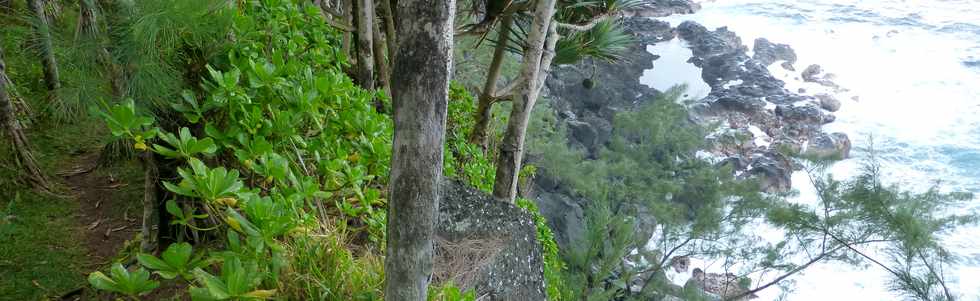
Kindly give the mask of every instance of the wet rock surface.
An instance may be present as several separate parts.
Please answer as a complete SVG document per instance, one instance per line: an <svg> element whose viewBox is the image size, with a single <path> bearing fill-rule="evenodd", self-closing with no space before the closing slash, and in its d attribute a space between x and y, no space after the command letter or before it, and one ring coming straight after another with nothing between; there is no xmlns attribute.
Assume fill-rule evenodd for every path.
<svg viewBox="0 0 980 301"><path fill-rule="evenodd" d="M715 146L726 151L714 154L734 159L728 162L749 162L742 168L749 168L747 175L758 177L765 191L785 191L791 188L791 175L794 170L793 162L779 152L787 150L799 150L810 140L821 139L821 147L813 150L827 156L834 155L845 158L849 153L849 141L843 133L825 134L820 127L837 119L832 113L840 108L841 103L829 95L815 97L797 94L786 89L783 81L776 78L769 72L769 66L780 61L786 62L781 67L791 71L797 58L795 53L789 45L773 43L765 39L757 39L754 43L754 55L749 57L746 48L737 35L724 27L712 30L694 22L684 22L677 27L678 35L689 43L694 54L692 61L701 62L703 80L712 87L711 93L691 106L692 119L704 125L719 123L731 129L741 129L750 133L756 145L732 147ZM802 73L802 77L826 86L837 87L819 66L811 67ZM721 142L730 146L731 142Z"/></svg>
<svg viewBox="0 0 980 301"><path fill-rule="evenodd" d="M801 77L806 82L818 83L817 84L837 90L841 90L841 87L833 81L835 75L828 73L825 74L821 66L816 64L814 64L809 66L802 72Z"/></svg>
<svg viewBox="0 0 980 301"><path fill-rule="evenodd" d="M795 70L793 66L797 60L797 56L794 50L787 44L779 44L773 43L764 38L759 38L754 41L753 52L753 59L754 59L764 66L768 66L778 61L784 61L781 65L783 68L791 71Z"/></svg>
<svg viewBox="0 0 980 301"><path fill-rule="evenodd" d="M546 300L542 251L537 239L537 229L530 214L512 204L496 201L492 197L465 184L448 180L442 183L436 235L434 274L446 279L435 280L451 280L462 289L474 289L481 300Z"/></svg>
<svg viewBox="0 0 980 301"><path fill-rule="evenodd" d="M803 153L803 155L820 159L838 159L848 157L851 149L851 142L848 136L843 133L830 133L819 132L813 134L810 138Z"/></svg>
<svg viewBox="0 0 980 301"><path fill-rule="evenodd" d="M700 5L692 1L686 0L648 0L629 10L631 12L636 16L641 17L663 17L675 14L691 14L701 9Z"/></svg>

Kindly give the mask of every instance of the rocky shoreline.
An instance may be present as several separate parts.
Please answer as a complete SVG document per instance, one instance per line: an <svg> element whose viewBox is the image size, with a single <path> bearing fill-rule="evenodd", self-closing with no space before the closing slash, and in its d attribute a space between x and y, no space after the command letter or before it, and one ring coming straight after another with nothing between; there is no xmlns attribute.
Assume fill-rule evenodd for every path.
<svg viewBox="0 0 980 301"><path fill-rule="evenodd" d="M707 96L688 104L689 120L712 130L708 137L707 156L719 165L730 165L739 177L752 177L758 179L762 190L769 192L784 192L792 189L791 174L801 168L787 155L794 154L823 158L845 158L849 156L850 140L845 133L828 133L821 127L836 120L833 112L840 108L840 102L829 94L803 95L804 91L790 91L784 82L770 74L770 68L779 68L799 74L799 78L838 91L844 90L834 83L832 74L825 74L817 64L798 70L796 54L789 45L774 43L765 39L755 40L751 51L735 33L724 27L712 30L689 20L674 28L668 23L650 18L680 13L692 13L700 8L696 3L685 0L651 1L623 20L627 31L638 41L625 52L623 61L613 63L591 62L555 67L547 80L545 93L560 120L569 130L569 144L583 148L592 157L609 139L613 130L612 121L617 112L632 110L663 93L638 81L645 70L656 69L654 62L662 57L647 51L647 46L681 38L694 54L687 62L701 68L701 77L711 89ZM543 213L556 231L559 244L575 243L584 233L584 209L589 201L577 197L559 182L548 177L545 172L536 178L532 193ZM645 237L653 234L654 220L641 221L638 231ZM595 86L583 85L585 80L591 80Z"/></svg>

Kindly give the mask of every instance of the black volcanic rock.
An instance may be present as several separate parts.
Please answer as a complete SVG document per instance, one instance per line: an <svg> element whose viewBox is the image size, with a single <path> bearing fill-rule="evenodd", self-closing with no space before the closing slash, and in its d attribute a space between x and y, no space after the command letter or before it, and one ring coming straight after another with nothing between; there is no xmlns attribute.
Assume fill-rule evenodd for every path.
<svg viewBox="0 0 980 301"><path fill-rule="evenodd" d="M663 17L676 14L691 14L701 9L700 5L690 0L647 0L635 7L628 9L629 12L638 17Z"/></svg>
<svg viewBox="0 0 980 301"><path fill-rule="evenodd" d="M759 38L754 41L753 52L753 59L757 60L762 65L767 67L777 61L781 60L786 62L781 66L788 70L793 70L793 65L797 60L797 56L794 50L789 45L773 43L764 38Z"/></svg>

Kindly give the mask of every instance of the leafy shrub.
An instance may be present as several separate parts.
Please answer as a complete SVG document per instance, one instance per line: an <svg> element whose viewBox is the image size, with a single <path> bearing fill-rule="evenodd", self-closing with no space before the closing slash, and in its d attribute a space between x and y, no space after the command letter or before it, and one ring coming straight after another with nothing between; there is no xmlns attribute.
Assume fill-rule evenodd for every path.
<svg viewBox="0 0 980 301"><path fill-rule="evenodd" d="M479 189L488 193L492 191L496 170L493 160L493 153L486 151L479 146L469 143L466 137L472 130L475 123L473 113L476 109L476 104L473 96L458 82L450 82L447 124L446 149L444 157L444 174L449 177L458 178Z"/></svg>
<svg viewBox="0 0 980 301"><path fill-rule="evenodd" d="M563 260L559 254L559 249L554 237L552 230L548 227L547 220L541 215L537 206L533 201L522 198L516 199L516 205L524 209L533 216L535 225L537 230L537 238L542 247L544 263L544 278L546 282L548 295L550 300L563 300L568 297L565 289L564 280L561 275L565 269L565 265Z"/></svg>
<svg viewBox="0 0 980 301"><path fill-rule="evenodd" d="M358 89L341 69L348 63L338 48L339 34L323 23L317 9L284 0L248 1L233 21L233 39L226 56L212 59L201 90L186 90L165 108L171 113L140 109L133 100L92 110L107 123L115 136L127 138L138 151L155 153L176 164L177 177L161 184L176 197L166 200L166 211L172 216L171 223L188 231L212 233L206 237L224 238L215 250L194 255L188 243L173 244L159 257L139 253L139 264L165 279L189 283L192 300L264 299L268 298L377 300L383 298L383 264L377 253L384 249L386 189L391 147L392 123L389 117L375 111L373 102L385 94ZM446 150L446 176L459 178L484 191L491 191L495 174L493 154L466 142L465 136L473 127L474 98L459 84L452 83L450 96ZM553 238L540 216L536 216L542 243L548 251L548 275L556 275L561 266ZM448 283L434 294L436 300L474 300L473 292L463 293ZM163 114L176 119L162 125L147 113ZM522 177L531 177L534 167L522 171ZM561 282L550 276L549 289Z"/></svg>
<svg viewBox="0 0 980 301"><path fill-rule="evenodd" d="M346 61L337 46L340 36L323 22L318 9L288 1L267 0L247 2L234 20L234 40L226 57L207 67L208 78L201 94L185 90L180 100L168 105L181 118L177 135L155 125L154 118L141 114L132 101L95 110L107 123L115 136L130 138L139 151L151 151L180 163L177 181L164 181L163 186L178 197L167 201L167 211L174 216L174 224L201 232L218 231L210 237L224 237L223 250L212 252L208 259L188 260L189 245L174 244L159 258L144 254L139 255L140 263L166 279L178 278L191 283L190 296L196 300L265 299L280 293L295 293L298 300L317 292L334 299L348 299L365 291L336 289L350 286L358 279L314 274L296 275L312 259L334 258L330 270L343 265L345 274L375 275L362 278L380 286L380 265L355 258L348 239L336 239L329 252L307 252L314 237L354 237L335 233L339 228L365 238L364 247L372 253L383 249L385 229L385 188L390 157L391 120L373 109L372 100L383 95L357 88L341 69ZM321 277L315 290L301 290L302 281L282 282L282 278ZM372 299L380 298L380 290Z"/></svg>

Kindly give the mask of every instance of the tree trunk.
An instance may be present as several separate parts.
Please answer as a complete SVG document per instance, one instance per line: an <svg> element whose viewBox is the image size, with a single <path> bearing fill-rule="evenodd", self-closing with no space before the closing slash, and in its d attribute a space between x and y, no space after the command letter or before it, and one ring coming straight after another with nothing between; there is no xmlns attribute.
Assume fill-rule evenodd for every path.
<svg viewBox="0 0 980 301"><path fill-rule="evenodd" d="M370 90L374 90L374 68L373 41L374 15L373 0L357 0L357 54L358 58L357 62L358 66L357 77L358 83L365 89Z"/></svg>
<svg viewBox="0 0 980 301"><path fill-rule="evenodd" d="M534 19L528 37L528 46L522 62L521 77L522 81L518 94L513 100L513 104L506 131L499 149L493 195L498 201L513 202L517 194L519 172L521 168L526 130L531 112L539 94L542 81L538 79L547 76L547 70L542 71L542 68L550 69L550 61L554 55L554 45L557 41L557 34L552 19L555 9L555 0L539 0L534 11ZM546 46L548 51L545 56Z"/></svg>
<svg viewBox="0 0 980 301"><path fill-rule="evenodd" d="M45 82L47 89L51 92L50 96L53 100L57 100L57 91L61 86L58 67L55 57L53 48L53 44L50 32L50 28L47 17L44 10L44 4L42 0L28 0L27 2L31 10L37 18L34 24L35 33L41 42L42 62Z"/></svg>
<svg viewBox="0 0 980 301"><path fill-rule="evenodd" d="M384 38L381 34L380 26L373 26L372 34L373 36L373 44L374 59L378 74L377 78L378 86L382 87L385 91L386 95L391 96L390 89L390 75L389 66L387 62L385 48L386 43Z"/></svg>
<svg viewBox="0 0 980 301"><path fill-rule="evenodd" d="M153 249L157 240L151 227L156 223L154 215L158 207L156 193L157 195L157 184L159 180L158 174L158 170L153 153L149 151L145 151L142 155L142 160L144 171L144 184L143 209L141 229L141 248L143 252L151 252Z"/></svg>
<svg viewBox="0 0 980 301"><path fill-rule="evenodd" d="M397 39L392 8L390 4L390 0L379 0L380 4L378 7L383 18L385 27L386 47L388 60L390 67L394 65L395 54L397 47Z"/></svg>
<svg viewBox="0 0 980 301"><path fill-rule="evenodd" d="M484 87L479 96L477 109L474 113L475 125L468 139L470 143L477 144L485 149L488 144L488 140L492 118L491 112L492 106L496 100L493 97L497 85L504 56L505 56L510 33L510 27L512 23L512 15L506 15L502 19L498 28L497 41L493 56L487 75Z"/></svg>
<svg viewBox="0 0 980 301"><path fill-rule="evenodd" d="M343 23L353 26L354 17L354 13L353 8L354 0L342 0L342 5L341 10L344 14L345 19ZM352 60L356 60L350 55L351 43L353 32L344 32L342 38L342 52L348 59Z"/></svg>
<svg viewBox="0 0 980 301"><path fill-rule="evenodd" d="M0 124L10 140L15 161L19 167L23 169L32 185L42 190L46 191L50 191L50 186L31 152L29 142L16 116L12 102L8 92L9 79L6 74L5 63L1 55L0 57Z"/></svg>
<svg viewBox="0 0 980 301"><path fill-rule="evenodd" d="M442 174L443 154L453 40L454 0L402 0L397 3L399 44L392 76L394 112L393 117L395 127L390 177L390 197L388 213L387 251L385 259L385 299L391 301L425 301L432 269L432 240L439 202L439 184Z"/></svg>

